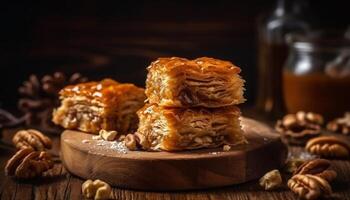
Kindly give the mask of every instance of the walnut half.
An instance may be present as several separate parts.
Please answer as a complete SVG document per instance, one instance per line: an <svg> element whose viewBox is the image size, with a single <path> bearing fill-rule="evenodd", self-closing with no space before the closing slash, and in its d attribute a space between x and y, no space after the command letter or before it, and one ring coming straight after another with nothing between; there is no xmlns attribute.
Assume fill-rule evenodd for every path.
<svg viewBox="0 0 350 200"><path fill-rule="evenodd" d="M319 136L321 137L314 138L309 140L306 145L305 149L311 153L324 157L329 157L342 158L349 157L350 151L350 145L343 140L337 137L331 136Z"/></svg>
<svg viewBox="0 0 350 200"><path fill-rule="evenodd" d="M294 175L299 174L309 174L317 176L322 178L328 181L331 181L335 179L337 175L337 174L334 170L330 169L331 167L331 163L329 160L321 159L313 159L315 160L310 160L303 163L294 173Z"/></svg>
<svg viewBox="0 0 350 200"><path fill-rule="evenodd" d="M52 168L53 166L53 160L52 162L50 155L43 151L39 152L40 151L32 151L34 150L28 148L26 149L22 149L17 152L7 163L5 167L5 174L9 176L14 176L17 178L25 179L32 178L40 176L46 171Z"/></svg>
<svg viewBox="0 0 350 200"><path fill-rule="evenodd" d="M290 144L305 144L307 140L320 134L321 128L322 123L323 125L323 117L318 114L310 112L299 111L295 114L288 114L283 117L283 119L277 121L275 128L277 132L282 133L280 134L285 137Z"/></svg>
<svg viewBox="0 0 350 200"><path fill-rule="evenodd" d="M320 177L308 174L304 175L305 174L297 174L292 177L292 178L288 180L288 187L302 199L313 200L317 199L322 196L327 196L331 194L332 193L332 189L328 182L324 179Z"/></svg>
<svg viewBox="0 0 350 200"><path fill-rule="evenodd" d="M26 130L21 130L17 132L14 136L12 140L17 149L22 149L29 148L33 150L42 151L46 149L51 149L52 145L52 142L50 138L49 138L39 131L33 129L30 129Z"/></svg>
<svg viewBox="0 0 350 200"><path fill-rule="evenodd" d="M264 187L265 190L272 190L278 188L282 185L282 178L280 172L277 170L272 170L264 175L259 181L260 186Z"/></svg>
<svg viewBox="0 0 350 200"><path fill-rule="evenodd" d="M90 180L86 180L82 185L82 192L84 196L84 197L88 198L101 199L110 199L111 189L111 188L107 183L102 181L98 179L94 181Z"/></svg>

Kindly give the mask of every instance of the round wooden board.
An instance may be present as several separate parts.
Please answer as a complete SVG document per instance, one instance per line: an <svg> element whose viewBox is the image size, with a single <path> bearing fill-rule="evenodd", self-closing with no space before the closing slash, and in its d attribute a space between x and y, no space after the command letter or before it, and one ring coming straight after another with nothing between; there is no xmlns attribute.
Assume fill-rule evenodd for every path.
<svg viewBox="0 0 350 200"><path fill-rule="evenodd" d="M105 181L114 186L131 189L162 191L200 189L231 185L245 182L259 178L267 172L273 169L280 168L283 164L287 156L287 149L281 141L279 135L266 125L251 119L243 118L242 123L244 132L249 144L234 146L228 151L223 151L222 148L194 150L179 152L159 152L127 151L119 145L121 143L96 140L92 139L93 135L81 132L69 130L64 131L61 137L61 154L63 162L67 169L72 173L85 179L100 179Z"/></svg>

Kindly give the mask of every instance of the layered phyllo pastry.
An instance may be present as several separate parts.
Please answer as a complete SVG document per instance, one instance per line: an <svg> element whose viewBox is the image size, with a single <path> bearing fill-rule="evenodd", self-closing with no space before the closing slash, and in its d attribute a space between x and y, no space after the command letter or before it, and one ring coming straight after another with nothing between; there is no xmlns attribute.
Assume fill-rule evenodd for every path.
<svg viewBox="0 0 350 200"><path fill-rule="evenodd" d="M67 129L74 129L97 134L101 129L108 130L115 130L122 134L126 134L137 129L138 121L136 113L144 104L146 97L144 93L144 89L138 87L132 84L127 84L119 83L111 79L105 79L99 82L91 82L68 86L60 91L60 95L61 105L53 113L53 122Z"/></svg>

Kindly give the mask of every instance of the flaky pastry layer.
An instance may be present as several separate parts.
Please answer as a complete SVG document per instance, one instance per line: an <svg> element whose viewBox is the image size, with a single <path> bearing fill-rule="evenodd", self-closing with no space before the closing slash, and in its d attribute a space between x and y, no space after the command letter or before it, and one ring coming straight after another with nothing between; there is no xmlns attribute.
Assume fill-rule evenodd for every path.
<svg viewBox="0 0 350 200"><path fill-rule="evenodd" d="M170 58L160 58L152 63L148 68L148 74L146 82L146 94L150 103L154 103L161 106L172 107L196 107L200 106L213 108L240 104L244 102L245 100L243 96L244 88L244 80L239 76L240 68L227 61L204 57L193 60L189 60L184 58L172 57Z"/></svg>
<svg viewBox="0 0 350 200"><path fill-rule="evenodd" d="M231 145L243 143L246 141L241 128L239 119L240 113L239 109L233 106L222 108L209 109L207 108L167 108L158 106L155 104L146 104L143 108L138 111L139 121L139 127L137 132L140 137L141 146L146 150L158 150L175 151L191 149L206 148L210 148L219 146L223 144L231 144Z"/></svg>

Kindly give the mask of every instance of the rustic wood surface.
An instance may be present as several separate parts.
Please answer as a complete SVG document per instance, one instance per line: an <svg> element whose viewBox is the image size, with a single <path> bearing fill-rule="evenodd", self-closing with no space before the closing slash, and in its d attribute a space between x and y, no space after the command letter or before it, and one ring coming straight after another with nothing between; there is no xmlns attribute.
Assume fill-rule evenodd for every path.
<svg viewBox="0 0 350 200"><path fill-rule="evenodd" d="M26 199L83 199L81 192L81 185L84 180L68 173L58 159L52 172L42 179L27 181L17 181L4 175L4 166L9 157L16 151L11 145L10 140L15 130L5 130L1 139L0 152L0 199L4 200L11 199L17 199L21 200ZM200 199L216 200L227 199L237 199L241 200L256 199L289 200L298 198L285 187L275 191L269 192L265 191L258 185L257 181L251 181L246 183L237 185L213 189L176 192L150 192L113 188L113 198L118 199L135 199L156 200L165 199L169 200L178 199L185 199L189 200ZM330 199L350 199L350 164L349 160L334 160L333 163L336 171L338 172L338 176L333 185L334 193ZM58 157L59 147L59 136L51 136L54 142L54 147L52 152ZM295 155L303 154L303 148L299 147L289 147L290 154ZM288 175L284 175L284 183L289 178ZM253 116L258 116L253 113Z"/></svg>
<svg viewBox="0 0 350 200"><path fill-rule="evenodd" d="M202 149L189 151L171 152L163 152L128 151L125 147L118 147L116 142L111 142L93 139L93 135L77 131L67 130L62 133L61 140L61 159L64 165L69 172L85 179L99 179L103 180L111 185L123 188L157 191L174 191L194 189L205 189L242 183L259 178L269 171L283 166L287 157L287 149L280 139L279 134L275 132L265 124L248 118L242 118L242 124L248 144L246 143L234 146L228 151L223 151L222 147L211 149ZM267 160L271 160L268 162L263 162Z"/></svg>

